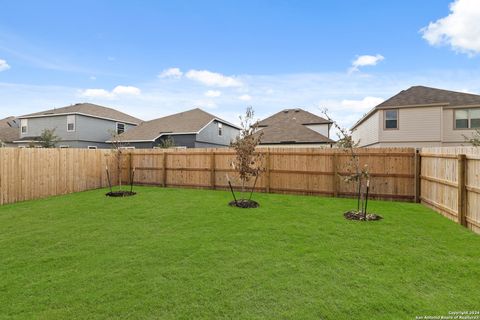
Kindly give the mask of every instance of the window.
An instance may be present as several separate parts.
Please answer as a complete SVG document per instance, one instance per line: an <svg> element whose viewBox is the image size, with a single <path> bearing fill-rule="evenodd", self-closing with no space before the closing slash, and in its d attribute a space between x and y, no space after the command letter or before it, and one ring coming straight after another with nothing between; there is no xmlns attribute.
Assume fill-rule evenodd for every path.
<svg viewBox="0 0 480 320"><path fill-rule="evenodd" d="M123 123L117 123L117 134L121 134L121 133L125 132L125 124Z"/></svg>
<svg viewBox="0 0 480 320"><path fill-rule="evenodd" d="M384 111L385 123L384 128L387 129L398 129L398 110L396 109L394 110L386 110Z"/></svg>
<svg viewBox="0 0 480 320"><path fill-rule="evenodd" d="M72 132L75 131L75 115L67 115L67 130L68 132Z"/></svg>
<svg viewBox="0 0 480 320"><path fill-rule="evenodd" d="M480 128L480 108L478 109L466 109L456 110L454 111L455 115L455 129L473 129Z"/></svg>
<svg viewBox="0 0 480 320"><path fill-rule="evenodd" d="M88 146L87 149L94 150L98 149L97 148L97 146Z"/></svg>
<svg viewBox="0 0 480 320"><path fill-rule="evenodd" d="M21 133L24 134L28 132L28 119L21 119Z"/></svg>
<svg viewBox="0 0 480 320"><path fill-rule="evenodd" d="M470 128L480 128L480 109L470 109Z"/></svg>
<svg viewBox="0 0 480 320"><path fill-rule="evenodd" d="M222 136L222 133L223 127L222 123L218 123L218 135L221 136Z"/></svg>
<svg viewBox="0 0 480 320"><path fill-rule="evenodd" d="M68 145L60 145L59 148L63 149L70 148L70 146Z"/></svg>

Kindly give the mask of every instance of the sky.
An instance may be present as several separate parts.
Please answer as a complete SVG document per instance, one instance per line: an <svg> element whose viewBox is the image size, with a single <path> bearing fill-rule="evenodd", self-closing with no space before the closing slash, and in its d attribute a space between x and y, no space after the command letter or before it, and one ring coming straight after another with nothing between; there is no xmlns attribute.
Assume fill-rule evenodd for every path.
<svg viewBox="0 0 480 320"><path fill-rule="evenodd" d="M198 107L234 123L248 106L252 106L258 118L264 118L283 109L300 107L320 115L323 108L343 126L349 127L371 108L402 90L414 85L422 85L480 94L480 0L320 1L212 1L208 0L198 1L30 1L14 0L0 3L0 118L12 115L20 115L82 102L89 102L111 107L146 120Z"/></svg>

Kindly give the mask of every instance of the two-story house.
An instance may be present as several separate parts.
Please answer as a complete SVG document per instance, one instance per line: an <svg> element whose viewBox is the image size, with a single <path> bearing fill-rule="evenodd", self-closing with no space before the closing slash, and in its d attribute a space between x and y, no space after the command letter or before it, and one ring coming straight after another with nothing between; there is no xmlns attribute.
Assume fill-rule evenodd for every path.
<svg viewBox="0 0 480 320"><path fill-rule="evenodd" d="M207 148L228 147L233 140L239 135L240 131L239 127L203 110L197 108L190 110L174 114L142 123L138 126L127 131L119 136L117 140L134 148L154 148L160 146L165 139L171 139L176 147L195 148Z"/></svg>
<svg viewBox="0 0 480 320"><path fill-rule="evenodd" d="M18 117L20 124L20 138L13 142L21 147L35 145L39 144L40 136L45 129L55 129L55 134L61 140L57 143L57 147L88 148L92 149L101 148L109 148L112 146L105 142L110 139L113 134L120 134L140 124L142 120L121 112L114 109L93 104L87 103L81 103L73 105L25 115Z"/></svg>
<svg viewBox="0 0 480 320"><path fill-rule="evenodd" d="M359 142L360 147L431 147L468 145L464 136L471 137L480 126L480 95L452 91L420 86L414 86L408 89L404 90L373 108L351 128L354 140Z"/></svg>
<svg viewBox="0 0 480 320"><path fill-rule="evenodd" d="M336 142L330 139L330 130L333 122L299 108L294 109L285 109L259 122L258 125L259 133L262 132L262 136L260 146L265 147L329 147Z"/></svg>

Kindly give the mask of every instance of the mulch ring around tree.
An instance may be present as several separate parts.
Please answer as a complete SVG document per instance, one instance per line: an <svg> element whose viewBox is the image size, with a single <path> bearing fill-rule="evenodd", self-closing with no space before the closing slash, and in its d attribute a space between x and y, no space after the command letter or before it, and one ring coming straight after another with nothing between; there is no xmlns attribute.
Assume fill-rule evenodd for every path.
<svg viewBox="0 0 480 320"><path fill-rule="evenodd" d="M260 206L259 203L253 200L245 199L240 199L238 200L229 202L229 206L243 208L256 208Z"/></svg>
<svg viewBox="0 0 480 320"><path fill-rule="evenodd" d="M106 193L106 196L113 197L125 197L132 196L136 194L136 192L129 191L125 191L121 190L119 191L114 191Z"/></svg>
<svg viewBox="0 0 480 320"><path fill-rule="evenodd" d="M365 218L364 213L357 211L352 210L344 213L344 217L349 220L369 221L374 221L383 219L383 217L373 213L367 213Z"/></svg>

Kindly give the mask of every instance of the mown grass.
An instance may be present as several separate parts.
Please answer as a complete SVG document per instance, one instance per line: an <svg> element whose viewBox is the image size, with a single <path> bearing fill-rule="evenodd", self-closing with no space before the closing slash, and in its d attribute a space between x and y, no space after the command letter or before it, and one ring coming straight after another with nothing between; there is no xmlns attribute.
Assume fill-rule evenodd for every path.
<svg viewBox="0 0 480 320"><path fill-rule="evenodd" d="M355 200L313 197L259 194L255 196L262 206L257 209L239 209L226 206L231 197L228 192L137 187L138 195L130 198L106 198L103 189L4 206L0 210L0 317L31 319L153 318L166 319L218 318L253 319L412 319L416 316L446 314L450 311L480 310L480 237L426 208L416 204L374 201L370 203L371 210L385 216L383 221L366 223L344 220L341 213L355 206Z"/></svg>

